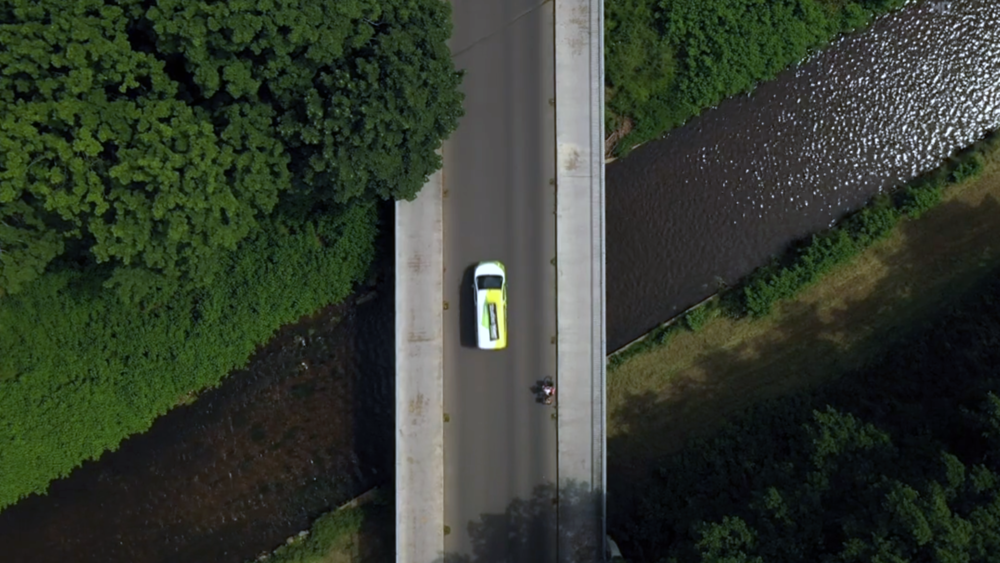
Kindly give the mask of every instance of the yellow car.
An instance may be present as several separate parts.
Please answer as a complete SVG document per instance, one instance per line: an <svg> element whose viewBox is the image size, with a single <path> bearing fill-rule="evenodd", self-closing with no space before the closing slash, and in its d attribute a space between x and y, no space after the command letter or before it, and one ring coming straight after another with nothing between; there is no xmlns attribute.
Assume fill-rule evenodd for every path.
<svg viewBox="0 0 1000 563"><path fill-rule="evenodd" d="M477 345L479 349L490 350L497 350L504 349L507 344L507 294L505 269L502 263L498 261L481 262L476 266L473 278L474 305L477 317Z"/></svg>

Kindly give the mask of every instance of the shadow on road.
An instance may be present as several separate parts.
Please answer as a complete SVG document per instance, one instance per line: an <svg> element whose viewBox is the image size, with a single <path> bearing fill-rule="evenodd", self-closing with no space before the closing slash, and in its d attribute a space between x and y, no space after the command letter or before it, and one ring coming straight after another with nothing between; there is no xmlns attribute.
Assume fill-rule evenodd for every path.
<svg viewBox="0 0 1000 563"><path fill-rule="evenodd" d="M600 559L602 545L600 515L603 495L579 483L570 482L558 492L552 483L537 485L528 499L514 499L503 514L483 514L478 521L468 522L465 529L451 529L450 534L468 533L472 546L472 554L448 553L433 563L507 563L511 561L575 563L597 563Z"/></svg>
<svg viewBox="0 0 1000 563"><path fill-rule="evenodd" d="M476 338L476 312L473 301L473 290L475 265L471 265L464 271L459 290L459 302L460 342L462 347L473 348L477 347Z"/></svg>

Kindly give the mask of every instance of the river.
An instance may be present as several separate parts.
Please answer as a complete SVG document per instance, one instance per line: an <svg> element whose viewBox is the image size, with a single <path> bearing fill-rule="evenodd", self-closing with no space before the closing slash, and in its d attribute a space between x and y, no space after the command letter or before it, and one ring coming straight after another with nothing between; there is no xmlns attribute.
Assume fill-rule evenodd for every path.
<svg viewBox="0 0 1000 563"><path fill-rule="evenodd" d="M830 225L877 194L934 167L957 149L968 145L1000 123L1000 3L993 0L929 1L880 18L865 32L847 37L748 94L727 100L659 140L646 144L606 168L607 329L608 351L614 351L726 285L734 283L796 240Z"/></svg>

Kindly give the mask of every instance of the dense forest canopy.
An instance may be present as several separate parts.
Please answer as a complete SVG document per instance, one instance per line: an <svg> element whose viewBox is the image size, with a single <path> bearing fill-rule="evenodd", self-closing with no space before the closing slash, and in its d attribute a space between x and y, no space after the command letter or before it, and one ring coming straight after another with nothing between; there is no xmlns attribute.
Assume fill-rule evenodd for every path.
<svg viewBox="0 0 1000 563"><path fill-rule="evenodd" d="M434 0L256 0L0 0L0 292L15 293L49 270L98 263L114 266L110 277L121 286L152 284L151 275L206 284L218 270L220 253L231 251L282 201L294 202L296 209L330 208L364 200L414 197L428 175L441 165L435 151L462 114L459 82L446 43L451 30L447 3Z"/></svg>

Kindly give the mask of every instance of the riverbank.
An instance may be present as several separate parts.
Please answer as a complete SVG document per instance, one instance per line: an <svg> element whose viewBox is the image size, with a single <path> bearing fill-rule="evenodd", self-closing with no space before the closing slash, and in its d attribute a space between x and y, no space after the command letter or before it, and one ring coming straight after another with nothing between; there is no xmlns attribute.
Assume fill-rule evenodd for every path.
<svg viewBox="0 0 1000 563"><path fill-rule="evenodd" d="M219 274L209 286L149 292L150 300L136 307L101 286L100 276L89 270L47 274L20 293L0 299L0 441L5 444L0 461L0 510L33 493L44 494L53 480L65 477L82 464L118 447L127 437L146 432L159 417L185 403L195 394L219 385L226 376L246 366L253 353L271 340L280 328L303 319L330 304L344 302L370 274L376 251L378 209L372 204L349 206L340 213L321 215L299 226L278 218L270 220L223 259Z"/></svg>
<svg viewBox="0 0 1000 563"><path fill-rule="evenodd" d="M374 259L364 284L338 305L328 306L284 326L250 358L245 368L229 374L218 386L203 390L195 401L175 409L154 421L149 431L126 439L115 452L104 453L99 460L85 463L69 477L52 482L50 495L34 495L0 512L0 543L10 561L95 563L109 561L150 563L163 560L229 562L241 561L281 543L287 537L309 527L317 517L375 485L384 486L391 473L393 458L393 359L391 353L393 334L392 231L383 230L372 244ZM391 205L383 219L391 223Z"/></svg>
<svg viewBox="0 0 1000 563"><path fill-rule="evenodd" d="M1000 550L1000 523L995 516L1000 494L1000 436L995 430L1000 422L1000 347L1000 270L995 270L964 296L950 293L951 304L936 311L911 334L889 345L877 360L826 385L763 402L729 420L719 432L685 446L679 453L654 461L650 478L612 487L609 508L628 512L609 516L610 532L633 561L748 561L765 562L836 561L931 561L944 554L953 561L993 561ZM758 360L717 350L718 359L753 368ZM630 488L637 501L621 504L621 490Z"/></svg>
<svg viewBox="0 0 1000 563"><path fill-rule="evenodd" d="M1000 157L995 136L977 145L982 154L970 153L914 183L915 188L898 192L895 198L882 198L822 237L813 245L830 250L832 242L878 223L872 218L888 218L891 204L901 205L917 218L897 218L884 233L870 232L851 240L868 242L863 250L827 253L828 261L802 247L781 262L760 270L738 290L686 315L610 360L608 382L609 466L619 480L642 476L648 460L677 451L690 441L718 430L729 417L760 401L815 386L874 360L888 344L939 310L949 299L966 291L1000 263ZM981 158L982 175L949 187L934 206L934 187L943 175L952 175ZM769 289L783 290L762 301L753 299ZM809 270L796 269L795 260L808 261ZM868 222L856 221L867 212ZM769 315L763 301L774 307ZM757 315L748 309L761 306Z"/></svg>
<svg viewBox="0 0 1000 563"><path fill-rule="evenodd" d="M39 563L128 561L132 563L152 563L165 560L234 563L280 544L287 537L309 527L318 516L390 478L393 456L393 358L383 352L392 346L392 286L349 298L285 327L250 359L247 369L231 374L216 388L202 392L196 401L158 418L148 432L127 438L118 449L82 466L69 477L52 483L50 495L29 497L0 513L0 541L7 560Z"/></svg>
<svg viewBox="0 0 1000 563"><path fill-rule="evenodd" d="M945 10L928 1L880 18L864 32L845 36L821 52L779 74L775 80L758 84L752 95L730 97L664 137L645 144L626 157L606 166L607 347L613 352L726 285L733 285L793 242L832 225L879 193L932 169L1000 124L1000 82L1000 4L986 0L953 0Z"/></svg>
<svg viewBox="0 0 1000 563"><path fill-rule="evenodd" d="M664 3L651 0L609 0L605 6L606 30L606 156L621 158L637 145L659 137L728 97L753 90L757 83L774 78L779 72L829 43L840 34L864 28L876 17L905 4L904 0L864 0L848 3L838 0L803 0L797 9L780 2L742 3L714 0L678 0Z"/></svg>
<svg viewBox="0 0 1000 563"><path fill-rule="evenodd" d="M310 528L286 539L286 544L269 553L265 552L247 563L259 562L278 563L381 563L392 559L394 551L394 506L391 493L373 489L344 505L318 518Z"/></svg>

